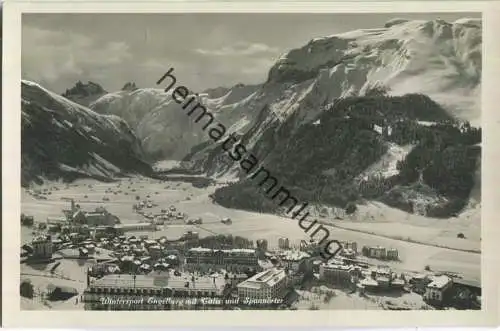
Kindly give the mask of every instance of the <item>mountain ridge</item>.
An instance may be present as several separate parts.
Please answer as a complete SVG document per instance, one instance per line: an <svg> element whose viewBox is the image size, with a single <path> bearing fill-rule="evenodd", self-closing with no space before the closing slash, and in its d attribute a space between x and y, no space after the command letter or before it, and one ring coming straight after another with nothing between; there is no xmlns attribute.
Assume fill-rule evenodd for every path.
<svg viewBox="0 0 500 331"><path fill-rule="evenodd" d="M59 179L70 180L81 177L89 177L101 180L110 180L114 177L132 173L151 174L151 168L143 159L142 149L133 132L123 119L116 116L107 116L98 114L87 108L52 92L31 81L21 80L22 100L22 185L26 186L33 182L40 182L45 179L54 180Z"/></svg>
<svg viewBox="0 0 500 331"><path fill-rule="evenodd" d="M297 118L293 128L311 122L328 105L343 97L367 95L380 87L384 93L394 96L416 93L425 94L438 103L453 117L464 120L476 120L479 110L481 41L480 20L461 19L451 24L443 21L394 21L385 28L367 30L358 30L332 36L314 39L304 46L284 54L270 70L268 79L248 103L252 104L254 112L252 119L258 116L258 112L265 108L269 108L269 116L261 121L257 126L281 125L290 116ZM450 71L445 62L436 62L431 68L427 65L434 62L426 55L433 54L440 60L444 49L449 53L460 47L464 48L463 55L464 67L471 67L470 71L474 73L473 88L468 87L469 93L465 93L460 87L450 92L449 83L441 84L439 78L442 73ZM297 81L297 76L290 81L284 79L296 72L303 72L302 68L313 68L313 78ZM406 50L414 52L410 61L404 58L403 50L394 48L397 35L402 40ZM241 125L241 121L233 125L232 131L244 132L256 124L252 120L246 125ZM263 130L258 131L248 142L253 145ZM448 103L443 101L456 100L457 107L450 108ZM450 75L449 81L458 80L463 76ZM338 60L347 55L351 57L343 62ZM462 116L464 112L461 107L467 108L468 116ZM332 61L334 65L330 68L323 65ZM290 68L290 61L301 70ZM442 36L451 38L443 44ZM423 77L419 84L409 84ZM423 93L434 87L434 93ZM292 74L279 74L290 69ZM371 48L372 54L366 52L367 47ZM429 77L433 78L432 85L428 81ZM445 86L441 90L435 86ZM406 81L412 88L404 85ZM438 31L435 35L429 32ZM454 86L460 85L459 81ZM312 53L316 54L311 58Z"/></svg>
<svg viewBox="0 0 500 331"><path fill-rule="evenodd" d="M385 28L352 31L328 37L314 39L304 46L284 54L270 70L268 78L259 91L260 111L254 118L260 118L241 130L235 129L236 124L229 130L241 133L241 140L268 167L270 172L284 177L284 182L306 199L345 208L347 203L360 203L364 199L376 199L388 205L413 213L422 213L428 216L448 218L461 212L466 206L472 189L480 179L475 176L480 158L480 147L456 144L466 138L479 144L481 131L470 125L469 119L478 120L481 68L481 21L464 19L451 23L440 21L415 21L403 20L388 22ZM304 155L286 147L288 141L301 142L297 137L306 127L315 132L313 123L322 123L321 117L332 107L346 113L357 110L359 119L345 123L346 127L357 126L358 130L353 133L342 127L335 129L347 137L362 134L366 140L345 153L347 165L331 165L329 172L350 171L357 169L355 173L335 177L336 185L327 176L324 180L334 186L325 191L326 197L318 197L318 181L307 175L312 173L322 178L324 174L313 172L317 164L307 162L301 167L301 159L291 160L290 155ZM236 166L213 144L206 144L184 159L192 169L218 177L228 176L239 178L239 182L217 190L213 197L215 201L227 207L276 212L276 205L264 197L252 183L243 177ZM408 123L396 129L406 131L397 142L385 139L381 146L374 126L383 126L376 112L383 113L388 105L396 112L384 114L395 121L401 115ZM307 146L304 151L314 156L334 141L326 139L323 143ZM371 173L368 180L362 181L364 188L358 187L362 170L358 164ZM378 178L377 173L387 171L385 163L390 162L390 178ZM365 148L366 157L355 156L359 148ZM339 153L344 150L344 145L334 145L338 147L330 153ZM417 117L410 118L407 112L411 107ZM287 171L283 164L294 165L294 170ZM333 133L322 132L319 136L337 136ZM408 137L409 132L419 135L419 139ZM455 168L445 162L454 162L462 168ZM444 116L432 118L435 111ZM430 118L418 117L424 111ZM461 134L464 124L469 132ZM287 157L282 155L284 150L290 150ZM463 162L454 154L464 155ZM404 109L398 107L405 100ZM443 176L449 170L450 176Z"/></svg>
<svg viewBox="0 0 500 331"><path fill-rule="evenodd" d="M273 116L284 119L301 107L300 103L308 103L311 109L300 111L299 116L306 122L315 116L321 107L340 97L355 95L362 95L378 86L383 86L394 96L412 93L420 93L428 95L456 117L475 123L479 120L481 56L481 20L464 19L449 23L440 20L424 21L397 19L386 23L385 27L359 30L313 39L304 46L291 50L280 57L269 70L267 81L256 85L237 84L230 88L222 87L211 88L198 93L206 107L233 131L243 133L255 124L255 119L263 108L268 106ZM106 94L91 104L90 108L104 114L115 114L123 117L136 132L146 151L154 160L169 159L183 159L195 145L202 143L207 140L198 128L190 124L174 101L159 89L145 88L126 93L122 91ZM194 134L186 134L188 130Z"/></svg>

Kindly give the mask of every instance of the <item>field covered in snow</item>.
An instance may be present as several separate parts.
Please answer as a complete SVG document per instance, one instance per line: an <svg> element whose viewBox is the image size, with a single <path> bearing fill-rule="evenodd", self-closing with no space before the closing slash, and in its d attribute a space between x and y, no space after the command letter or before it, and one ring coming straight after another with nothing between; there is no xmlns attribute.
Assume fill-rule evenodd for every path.
<svg viewBox="0 0 500 331"><path fill-rule="evenodd" d="M54 263L47 265L32 266L21 263L21 280L29 279L33 285L35 295L33 299L21 297L21 310L83 310L83 305L80 298L86 286L86 276L85 271L89 264L84 262L82 263L72 260L59 260L60 264L51 275L50 270ZM77 289L78 295L67 300L57 301L50 301L45 299L40 296L41 293L45 292L49 284ZM78 303L76 300L78 297Z"/></svg>
<svg viewBox="0 0 500 331"><path fill-rule="evenodd" d="M188 230L197 231L202 237L217 234L229 234L241 236L254 240L267 239L271 247L276 246L280 237L288 237L294 245L310 238L298 225L297 221L274 215L230 209L212 203L209 194L215 190L216 185L205 189L194 188L189 182L164 182L151 179L134 177L123 179L113 183L102 183L92 180L80 180L69 185L51 183L36 189L53 188L47 200L36 200L24 190L22 196L22 213L35 216L35 221L45 221L47 217L62 217L62 209L69 209L69 202L61 200L62 196L72 198L85 210L91 210L98 206L104 206L112 213L120 217L122 223L137 223L146 219L132 211L132 206L136 201L136 195L144 199L149 195L151 200L159 206L146 210L154 213L173 204L181 211L187 214L189 218L202 217L204 223L200 226L180 224L165 225L158 231L149 233L150 237L155 238L165 236L170 239L177 239ZM381 205L360 206L359 219L336 221L335 226L328 228L332 239L356 241L358 246L369 245L378 245L399 250L400 262L387 262L393 267L400 270L421 271L427 266L436 271L447 271L460 273L469 278L480 279L480 254L472 252L460 251L456 249L479 249L479 219L468 217L446 220L435 220L407 214ZM23 228L23 242L31 239L31 230ZM219 221L224 217L230 217L233 221L232 225L225 225ZM465 232L467 239L457 239L454 234L459 231ZM102 201L106 195L111 201ZM106 189L111 189L111 193L106 193Z"/></svg>

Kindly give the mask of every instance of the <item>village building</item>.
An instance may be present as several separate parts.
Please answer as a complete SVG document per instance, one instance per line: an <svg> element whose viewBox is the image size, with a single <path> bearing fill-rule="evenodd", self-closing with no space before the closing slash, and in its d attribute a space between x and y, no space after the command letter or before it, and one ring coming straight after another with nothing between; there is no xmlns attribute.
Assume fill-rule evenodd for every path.
<svg viewBox="0 0 500 331"><path fill-rule="evenodd" d="M341 242L342 247L347 250L350 250L357 254L358 253L358 249L357 242L351 241L345 241Z"/></svg>
<svg viewBox="0 0 500 331"><path fill-rule="evenodd" d="M148 223L143 223L123 224L118 224L114 225L114 228L117 234L123 234L127 232L136 231L154 231L156 227L153 223L152 223L146 222Z"/></svg>
<svg viewBox="0 0 500 331"><path fill-rule="evenodd" d="M308 258L310 258L310 254L309 254L305 252L293 250L294 251L288 250L287 250L280 253L279 256L283 266L288 269L293 271L294 273L298 272L301 267Z"/></svg>
<svg viewBox="0 0 500 331"><path fill-rule="evenodd" d="M397 278L397 275L393 272L389 266L379 266L372 268L368 271L369 275L360 281L359 284L361 288L371 291L377 291L400 290L404 288L405 282L402 278Z"/></svg>
<svg viewBox="0 0 500 331"><path fill-rule="evenodd" d="M158 262L153 265L153 269L156 271L165 271L169 269L170 267L171 266L167 263L163 262Z"/></svg>
<svg viewBox="0 0 500 331"><path fill-rule="evenodd" d="M312 269L311 271L316 274L319 274L321 265L324 263L322 260L314 260L313 262L312 260L311 269Z"/></svg>
<svg viewBox="0 0 500 331"><path fill-rule="evenodd" d="M290 249L290 242L288 238L283 237L278 239L278 247L281 249Z"/></svg>
<svg viewBox="0 0 500 331"><path fill-rule="evenodd" d="M62 301L70 299L70 298L78 295L78 290L72 287L56 285L52 284L48 284L46 290L46 298L52 301Z"/></svg>
<svg viewBox="0 0 500 331"><path fill-rule="evenodd" d="M338 285L344 285L352 283L352 272L354 269L354 267L349 265L345 265L337 263L324 263L319 266L319 276L320 280L333 284Z"/></svg>
<svg viewBox="0 0 500 331"><path fill-rule="evenodd" d="M26 226L33 226L34 224L34 217L29 215L21 214L21 225Z"/></svg>
<svg viewBox="0 0 500 331"><path fill-rule="evenodd" d="M183 240L194 240L199 238L199 234L200 233L189 230L182 235L180 239Z"/></svg>
<svg viewBox="0 0 500 331"><path fill-rule="evenodd" d="M432 282L432 281L428 275L424 274L416 274L411 277L408 281L408 282L411 286L413 291L416 293L423 295L425 292L428 284Z"/></svg>
<svg viewBox="0 0 500 331"><path fill-rule="evenodd" d="M245 302L245 300L254 299L282 299L286 296L287 282L287 276L285 270L273 268L274 269L269 269L259 273L244 281L237 285L238 296L241 302Z"/></svg>
<svg viewBox="0 0 500 331"><path fill-rule="evenodd" d="M256 244L258 249L260 249L264 251L267 251L268 249L268 241L265 239L261 239L257 240Z"/></svg>
<svg viewBox="0 0 500 331"><path fill-rule="evenodd" d="M46 220L46 224L49 225L62 225L67 223L67 219L63 217L47 217Z"/></svg>
<svg viewBox="0 0 500 331"><path fill-rule="evenodd" d="M247 274L241 273L227 273L225 276L226 284L230 285L232 288L236 288L237 285L246 280L249 278Z"/></svg>
<svg viewBox="0 0 500 331"><path fill-rule="evenodd" d="M167 255L164 259L166 263L167 263L170 265L176 266L180 264L180 261L178 256L174 254L170 254L168 250L164 250L163 253L163 254Z"/></svg>
<svg viewBox="0 0 500 331"><path fill-rule="evenodd" d="M104 226L103 225L95 227L91 232L89 228L89 233L90 233L93 239L99 239L99 240L118 235L119 233L115 227L117 225L109 226ZM89 227L85 225L87 228Z"/></svg>
<svg viewBox="0 0 500 331"><path fill-rule="evenodd" d="M258 266L258 259L256 249L236 249L222 250L196 247L188 250L185 255L187 264L199 264L222 265L233 265Z"/></svg>
<svg viewBox="0 0 500 331"><path fill-rule="evenodd" d="M228 225L232 224L232 220L230 218L226 217L222 219L221 222L222 223Z"/></svg>
<svg viewBox="0 0 500 331"><path fill-rule="evenodd" d="M389 260L398 260L399 258L397 249L386 249L385 247L379 246L363 246L362 250L362 254L365 256L372 258L384 260L388 259Z"/></svg>
<svg viewBox="0 0 500 331"><path fill-rule="evenodd" d="M376 268L372 268L370 271L371 275L371 278L375 280L377 282L378 286L384 288L388 288L391 283L393 279L393 275L392 271L389 267L385 266L377 266Z"/></svg>
<svg viewBox="0 0 500 331"><path fill-rule="evenodd" d="M212 298L211 305L206 305L208 309L215 306L217 299L221 298L225 284L224 277L190 277L174 276L167 273L154 273L154 275L137 275L123 274L107 275L91 282L88 278L88 284L83 296L86 310L166 310L173 309L180 310L184 309L189 310L202 306L200 298Z"/></svg>
<svg viewBox="0 0 500 331"><path fill-rule="evenodd" d="M424 299L428 302L434 304L442 304L445 298L446 294L451 287L452 286L452 282L451 278L445 275L441 275L439 276L435 276L431 277L431 282L427 285L426 290L424 294Z"/></svg>
<svg viewBox="0 0 500 331"><path fill-rule="evenodd" d="M97 207L94 212L89 212L83 211L79 209L73 214L71 219L73 223L81 224L85 224L89 226L99 226L106 225L110 226L121 223L118 217L109 213L106 209L102 207Z"/></svg>
<svg viewBox="0 0 500 331"><path fill-rule="evenodd" d="M346 258L346 259L353 260L355 259L357 255L356 251L353 250L349 248L342 248L339 253L339 255Z"/></svg>
<svg viewBox="0 0 500 331"><path fill-rule="evenodd" d="M379 246L375 247L369 247L369 254L368 256L373 258L380 259L385 259L386 257L386 248Z"/></svg>
<svg viewBox="0 0 500 331"><path fill-rule="evenodd" d="M387 250L387 259L390 260L398 260L399 258L398 250L394 248L392 248Z"/></svg>
<svg viewBox="0 0 500 331"><path fill-rule="evenodd" d="M108 274L115 274L121 272L119 266L113 263L97 263L88 268L87 272L90 276L97 277L101 277Z"/></svg>
<svg viewBox="0 0 500 331"><path fill-rule="evenodd" d="M162 250L160 245L159 244L155 244L148 247L148 252L152 259L156 260L162 257Z"/></svg>

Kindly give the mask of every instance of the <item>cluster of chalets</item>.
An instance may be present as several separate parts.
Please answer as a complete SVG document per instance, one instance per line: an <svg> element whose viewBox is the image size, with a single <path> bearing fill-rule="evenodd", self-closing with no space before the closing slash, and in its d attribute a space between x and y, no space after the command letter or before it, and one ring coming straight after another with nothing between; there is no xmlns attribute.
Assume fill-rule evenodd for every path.
<svg viewBox="0 0 500 331"><path fill-rule="evenodd" d="M113 250L116 258L112 268L109 263L105 264L98 264L92 271L92 276L97 277L112 273L130 273L147 274L153 271L165 271L179 265L178 252L174 250L168 250L165 247L168 242L166 237L154 240L143 236L139 238L132 236L128 238L124 236L119 236L110 240L104 239L100 242L105 246Z"/></svg>

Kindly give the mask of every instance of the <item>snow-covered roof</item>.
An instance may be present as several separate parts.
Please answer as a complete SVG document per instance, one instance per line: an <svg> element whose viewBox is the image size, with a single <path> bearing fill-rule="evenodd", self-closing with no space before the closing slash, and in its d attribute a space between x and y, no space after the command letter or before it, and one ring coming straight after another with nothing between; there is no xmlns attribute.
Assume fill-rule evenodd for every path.
<svg viewBox="0 0 500 331"><path fill-rule="evenodd" d="M450 277L449 277L445 275L440 275L442 276L436 276L432 277L432 282L427 285L428 288L441 289L447 285L451 280Z"/></svg>
<svg viewBox="0 0 500 331"><path fill-rule="evenodd" d="M255 249L213 249L200 247L197 247L189 249L190 252L216 252L218 251L226 253L242 253L251 254L255 253Z"/></svg>
<svg viewBox="0 0 500 331"><path fill-rule="evenodd" d="M299 261L310 257L310 254L309 254L305 252L293 250L287 250L282 252L281 251L280 256L281 258L286 261Z"/></svg>
<svg viewBox="0 0 500 331"><path fill-rule="evenodd" d="M286 276L285 270L281 269L276 269L272 268L274 269L269 269L257 274L241 283L236 286L239 288L246 288L259 289L265 287L271 287L285 278Z"/></svg>

